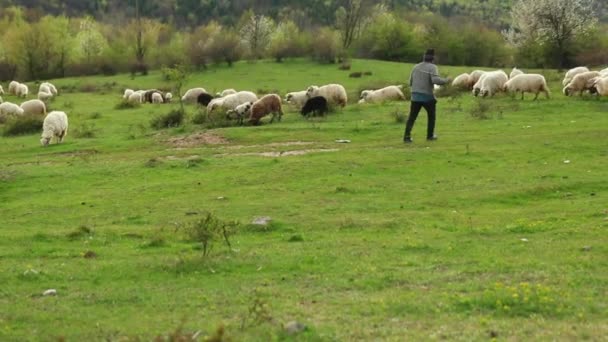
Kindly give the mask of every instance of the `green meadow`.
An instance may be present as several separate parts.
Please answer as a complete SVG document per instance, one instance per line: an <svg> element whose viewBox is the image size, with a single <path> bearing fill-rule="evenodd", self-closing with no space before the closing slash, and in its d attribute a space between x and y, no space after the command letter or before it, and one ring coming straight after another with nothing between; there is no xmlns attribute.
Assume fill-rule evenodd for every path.
<svg viewBox="0 0 608 342"><path fill-rule="evenodd" d="M358 341L495 340L504 341L604 340L608 334L608 102L589 95L566 98L561 92L561 73L543 69L552 90L551 100L527 94L524 101L503 94L480 100L467 93L438 98L437 142L426 142L426 114L423 109L415 127L411 146L402 142L409 102L357 105L359 90L407 81L412 65L354 59L350 72L298 59L279 64L268 61L220 66L189 75L185 89L199 85L214 93L225 88L285 94L315 84L342 83L349 93L349 105L325 117L306 119L286 104L282 122L264 125L207 129L190 121L198 107L187 104L188 122L179 128L152 130L150 120L180 106L176 103L115 110L124 89L171 88L159 72L133 79L128 75L52 80L60 92L49 107L67 112L70 126L64 143L40 147L40 133L0 139L0 341L123 341L172 340L193 335L196 340L269 341ZM230 246L216 235L207 254L187 233L193 222L201 222L208 212L221 222L239 222L231 227ZM453 77L474 68L438 66L441 73ZM307 326L305 330L291 335L283 327L294 320ZM272 219L265 227L251 224L259 216ZM351 79L348 73L368 71L371 75ZM5 101L20 103L14 96L3 95ZM56 296L42 296L48 289L56 289ZM36 93L37 85L29 83L31 93Z"/></svg>

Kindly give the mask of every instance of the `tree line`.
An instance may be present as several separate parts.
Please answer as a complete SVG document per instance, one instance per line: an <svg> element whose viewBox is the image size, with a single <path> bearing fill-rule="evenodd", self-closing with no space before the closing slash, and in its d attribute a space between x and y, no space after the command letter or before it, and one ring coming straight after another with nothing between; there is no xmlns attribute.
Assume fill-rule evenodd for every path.
<svg viewBox="0 0 608 342"><path fill-rule="evenodd" d="M290 58L311 58L321 63L333 63L355 57L418 63L426 47L435 47L440 64L497 67L565 67L576 64L597 65L608 63L608 37L606 24L601 23L590 5L593 0L519 0L510 12L508 25L494 26L462 16L447 17L428 11L395 10L397 1L375 2L363 0L345 0L331 13L319 12L316 16L325 17L326 24L312 24L309 17L295 7L290 11L274 16L252 9L244 11L230 23L212 20L204 24L182 27L171 22L148 17L137 5L134 12L110 18L45 14L35 15L27 8L11 6L0 11L0 79L39 79L94 74L112 74L120 72L142 73L165 66L184 65L203 70L212 64L223 63L230 65L239 60L269 58L281 62ZM542 18L530 18L533 11L544 18L556 4L568 7L567 16L547 20L570 20L581 17L570 12L584 10L586 20L568 23L563 32L552 33L536 25ZM83 1L81 5L101 8L113 5L111 0ZM124 1L145 7L154 1ZM47 1L51 6L62 1ZM276 1L259 1L270 4ZM550 6L543 9L539 4Z"/></svg>

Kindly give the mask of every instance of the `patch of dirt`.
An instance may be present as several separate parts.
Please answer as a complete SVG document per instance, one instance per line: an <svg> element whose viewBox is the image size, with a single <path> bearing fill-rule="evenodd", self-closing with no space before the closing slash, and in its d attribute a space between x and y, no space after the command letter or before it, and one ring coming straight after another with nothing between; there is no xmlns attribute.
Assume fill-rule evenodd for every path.
<svg viewBox="0 0 608 342"><path fill-rule="evenodd" d="M299 156L314 153L321 153L336 152L340 149L308 149L306 150L282 151L257 152L247 153L223 154L216 155L221 157L226 156L254 156L271 157L276 158L276 157Z"/></svg>
<svg viewBox="0 0 608 342"><path fill-rule="evenodd" d="M69 156L71 157L80 156L94 155L100 153L98 150L94 149L86 149L84 150L75 151L67 152L60 152L54 153L54 155Z"/></svg>
<svg viewBox="0 0 608 342"><path fill-rule="evenodd" d="M168 143L177 148L186 148L199 146L204 145L215 145L228 144L229 142L225 137L221 136L216 133L212 132L199 132L188 136L176 137L168 139Z"/></svg>
<svg viewBox="0 0 608 342"><path fill-rule="evenodd" d="M276 147L297 146L301 146L310 145L314 144L314 142L292 141L293 142L273 143L261 145L239 145L226 147L229 149L242 149L246 148L265 147Z"/></svg>

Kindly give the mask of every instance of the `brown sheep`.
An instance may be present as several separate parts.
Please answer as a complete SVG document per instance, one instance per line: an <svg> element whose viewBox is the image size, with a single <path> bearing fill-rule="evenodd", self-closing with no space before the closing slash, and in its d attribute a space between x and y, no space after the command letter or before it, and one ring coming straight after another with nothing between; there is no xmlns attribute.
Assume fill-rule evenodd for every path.
<svg viewBox="0 0 608 342"><path fill-rule="evenodd" d="M267 115L272 113L272 119L270 120L271 124L274 120L276 115L278 114L278 121L280 121L283 114L281 103L282 102L281 97L275 94L269 94L264 96L260 99L256 101L251 105L249 118L249 122L255 125L259 124L261 118Z"/></svg>

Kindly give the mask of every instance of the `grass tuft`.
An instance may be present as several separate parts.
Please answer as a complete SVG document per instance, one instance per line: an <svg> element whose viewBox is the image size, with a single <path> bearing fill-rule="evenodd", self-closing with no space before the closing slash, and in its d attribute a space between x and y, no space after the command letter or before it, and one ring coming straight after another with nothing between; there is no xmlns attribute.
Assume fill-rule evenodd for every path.
<svg viewBox="0 0 608 342"><path fill-rule="evenodd" d="M150 123L151 127L158 130L163 129L181 126L185 120L185 113L179 109L175 109L164 115L161 115L153 119Z"/></svg>
<svg viewBox="0 0 608 342"><path fill-rule="evenodd" d="M43 125L43 118L41 117L28 115L24 116L13 118L7 121L4 128L3 133L4 136L9 136L28 135L41 132Z"/></svg>

